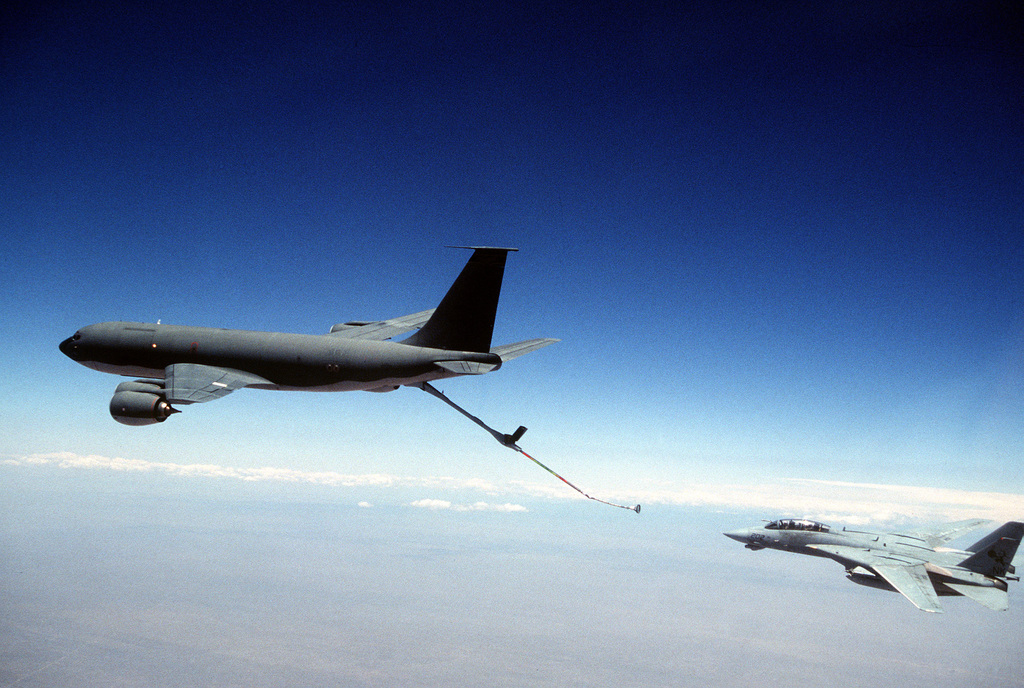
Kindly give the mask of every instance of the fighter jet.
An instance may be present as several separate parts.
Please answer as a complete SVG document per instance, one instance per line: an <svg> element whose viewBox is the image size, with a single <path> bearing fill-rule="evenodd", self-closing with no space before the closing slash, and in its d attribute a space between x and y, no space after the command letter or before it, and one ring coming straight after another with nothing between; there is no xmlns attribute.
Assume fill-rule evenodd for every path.
<svg viewBox="0 0 1024 688"><path fill-rule="evenodd" d="M505 362L558 341L550 338L533 339L491 348L491 339L507 254L518 249L487 247L459 247L475 251L437 308L383 321L351 321L334 325L326 335L261 332L138 322L107 322L85 326L58 346L73 361L102 372L141 378L118 385L110 402L110 413L117 422L132 426L157 424L179 411L175 406L213 401L244 387L273 390L390 392L401 386L414 386L435 394L428 382L463 375L478 375L497 370ZM387 341L413 330L419 330L402 341Z"/></svg>
<svg viewBox="0 0 1024 688"><path fill-rule="evenodd" d="M743 543L750 550L773 549L830 558L844 565L849 580L862 585L901 593L920 609L929 612L943 612L938 596L963 595L997 612L1008 609L1007 581L1018 581L1012 561L1024 532L1024 523L1009 521L963 551L942 546L960 535L975 529L990 521L976 520L951 523L934 533L878 533L847 528L836 529L812 520L783 519L770 522L763 526L727 532L726 536Z"/></svg>

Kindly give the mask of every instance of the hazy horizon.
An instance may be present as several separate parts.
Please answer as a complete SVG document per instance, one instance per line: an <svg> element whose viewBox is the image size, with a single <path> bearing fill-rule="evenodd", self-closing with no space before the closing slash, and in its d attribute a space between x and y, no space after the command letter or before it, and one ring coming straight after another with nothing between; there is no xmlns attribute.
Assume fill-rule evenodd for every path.
<svg viewBox="0 0 1024 688"><path fill-rule="evenodd" d="M945 615L925 615L898 595L850 584L834 562L774 552L750 552L721 534L724 529L758 522L761 512L657 504L638 515L581 501L519 496L523 510L451 509L442 504L494 503L495 494L468 488L322 485L117 471L0 465L7 510L0 528L5 593L0 611L0 685L418 685L705 685L709 684L959 686L967 677L994 686L1016 686L1020 665L1015 639L1024 609L1017 585L1011 584L1009 612L994 613L964 598L944 598Z"/></svg>

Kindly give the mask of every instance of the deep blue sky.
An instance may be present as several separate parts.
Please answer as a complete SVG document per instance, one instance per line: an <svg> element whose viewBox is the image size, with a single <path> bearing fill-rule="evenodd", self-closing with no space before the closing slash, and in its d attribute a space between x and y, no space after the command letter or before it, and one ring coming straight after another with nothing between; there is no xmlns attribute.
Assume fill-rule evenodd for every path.
<svg viewBox="0 0 1024 688"><path fill-rule="evenodd" d="M946 615L924 615L894 595L849 584L833 563L774 552L751 553L719 534L767 517L806 516L839 525L1024 517L1024 26L1015 3L774 2L577 4L377 3L91 3L6 2L0 12L0 326L0 666L10 680L41 684L447 684L942 685L1019 683L1020 583L1005 615L952 599ZM60 355L56 345L86 323L121 319L324 334L337 321L394 317L435 306L469 255L445 245L517 246L506 272L494 343L546 336L563 340L480 378L446 381L444 391L501 430L528 425L523 448L596 496L645 506L640 515L582 501L555 479L422 392L315 394L240 391L153 427L119 426L106 410L118 378L86 369Z"/></svg>
<svg viewBox="0 0 1024 688"><path fill-rule="evenodd" d="M117 379L89 371L61 357L55 345L85 323L133 320L321 333L336 321L394 317L435 305L467 257L448 244L512 245L495 342L551 335L564 341L485 378L450 382L446 391L496 426L530 426L523 446L567 475L595 487L665 481L811 478L1024 493L1024 316L1024 103L1020 12L1009 3L862 3L827 9L816 3L733 3L681 9L674 4L476 6L449 2L408 7L160 4L126 10L121 3L25 4L3 10L0 117L0 268L8 281L0 312L8 338L0 354L1 452L9 456L62 451L185 463L533 479L538 475L449 410L411 389L388 395L286 395L244 391L153 428L121 428L105 410Z"/></svg>

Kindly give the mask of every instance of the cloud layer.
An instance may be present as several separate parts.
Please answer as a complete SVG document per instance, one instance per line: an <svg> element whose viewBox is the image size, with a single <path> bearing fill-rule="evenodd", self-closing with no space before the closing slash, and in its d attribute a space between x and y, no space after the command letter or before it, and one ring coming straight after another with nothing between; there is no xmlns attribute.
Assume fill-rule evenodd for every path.
<svg viewBox="0 0 1024 688"><path fill-rule="evenodd" d="M490 504L486 502L480 501L470 504L455 504L447 500L433 499L422 499L410 503L411 506L436 510L469 511L517 512L524 512L528 510L520 505L508 503L502 504Z"/></svg>
<svg viewBox="0 0 1024 688"><path fill-rule="evenodd" d="M302 483L344 487L433 487L449 489L472 489L488 492L498 491L497 487L487 481L474 479L459 479L448 477L407 477L382 474L348 474L331 471L306 471L275 467L241 468L211 464L183 464L91 455L80 455L69 452L58 452L47 454L37 454L0 461L0 465L24 466L39 465L55 465L61 468L109 470L127 472L153 472L185 477L226 478L248 481L268 481Z"/></svg>
<svg viewBox="0 0 1024 688"><path fill-rule="evenodd" d="M601 495L606 498L640 502L646 506L659 504L762 512L765 517L797 516L850 524L911 521L935 521L979 517L997 520L1024 519L1024 495L990 492L973 492L944 488L870 484L788 478L773 483L727 484L677 483L613 490ZM31 455L3 460L0 464L13 467L54 466L58 468L160 473L185 478L216 478L246 481L272 481L343 487L416 488L432 490L481 492L490 495L522 495L555 499L583 499L560 485L511 481L502 484L480 479L439 476L397 476L385 474L351 474L329 471L306 471L276 467L240 468L210 464L183 464L61 452ZM463 504L433 497L410 502L413 507L459 511L519 512L527 510L518 504L477 501Z"/></svg>

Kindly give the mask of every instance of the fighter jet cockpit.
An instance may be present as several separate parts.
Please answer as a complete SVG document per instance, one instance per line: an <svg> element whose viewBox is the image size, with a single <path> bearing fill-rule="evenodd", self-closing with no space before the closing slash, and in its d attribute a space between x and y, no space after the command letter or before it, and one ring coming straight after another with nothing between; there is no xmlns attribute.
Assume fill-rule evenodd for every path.
<svg viewBox="0 0 1024 688"><path fill-rule="evenodd" d="M796 530L816 532L829 532L830 527L822 523L809 520L797 519L783 519L770 522L764 526L765 529L778 530Z"/></svg>

